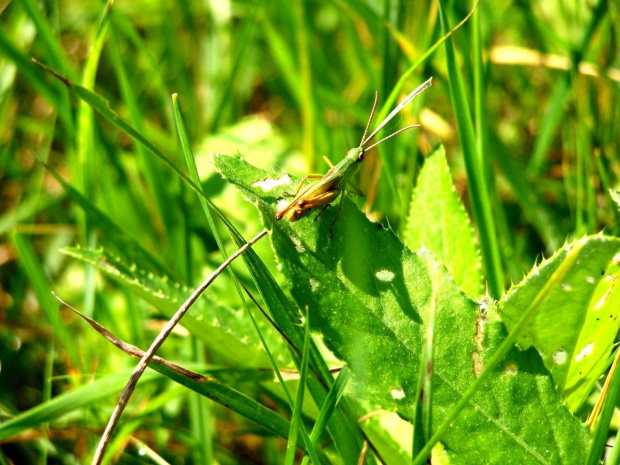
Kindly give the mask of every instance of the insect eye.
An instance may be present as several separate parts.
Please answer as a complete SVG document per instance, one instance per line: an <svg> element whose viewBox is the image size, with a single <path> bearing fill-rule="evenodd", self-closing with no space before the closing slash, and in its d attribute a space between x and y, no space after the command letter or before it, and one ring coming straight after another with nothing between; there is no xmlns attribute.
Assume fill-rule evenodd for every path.
<svg viewBox="0 0 620 465"><path fill-rule="evenodd" d="M360 150L360 153L358 157L358 160L356 161L360 162L363 161L364 157L364 153L366 153L362 150L361 152Z"/></svg>

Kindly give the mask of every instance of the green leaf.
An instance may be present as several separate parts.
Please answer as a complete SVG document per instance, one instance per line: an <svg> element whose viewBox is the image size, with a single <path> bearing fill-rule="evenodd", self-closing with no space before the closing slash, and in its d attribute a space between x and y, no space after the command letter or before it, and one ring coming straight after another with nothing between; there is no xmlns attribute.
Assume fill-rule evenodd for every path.
<svg viewBox="0 0 620 465"><path fill-rule="evenodd" d="M605 278L605 271L620 248L620 240L600 235L583 238L584 245L578 258L578 266L573 267L560 286L552 291L519 338L519 346L524 349L534 346L540 353L547 368L551 373L560 393L570 394L579 386L597 379L605 368L606 360L610 353L614 337L619 327L617 309L600 300L615 288L608 285L616 282L611 278ZM552 257L534 268L524 280L506 293L500 303L500 313L505 324L509 330L520 316L522 311L555 272L575 243L565 245ZM600 332L605 335L595 342L594 336ZM584 363L583 359L591 355L592 361ZM577 399L573 398L571 406L578 406ZM588 395L581 388L580 395ZM617 299L616 293L610 303Z"/></svg>
<svg viewBox="0 0 620 465"><path fill-rule="evenodd" d="M295 223L275 220L276 200L296 185L284 175L274 175L253 167L238 159L216 155L216 168L228 179L239 187L243 195L259 209L284 273L291 284L291 293L301 308L309 308L314 329L320 331L326 345L351 368L353 375L352 394L408 418L412 417L426 319L434 284L438 286L433 383L433 429L442 422L507 335L490 303L480 306L466 297L457 287L448 273L428 253L412 254L392 232L370 222L346 199L339 219L334 226L334 239L329 239L329 225L336 212L330 207L316 223L310 214ZM455 463L493 463L509 449L514 462L579 463L585 456L589 438L586 428L568 412L554 388L551 378L535 349L523 352L513 348L458 416L442 440L448 454Z"/></svg>
<svg viewBox="0 0 620 465"><path fill-rule="evenodd" d="M556 390L552 379L543 364L538 353L532 348L523 352L514 347L496 369L496 373L491 375L492 379L481 391L493 390L484 394L491 401L487 405L490 409L481 416L492 415L478 423L479 433L488 439L478 459L462 463L506 463L507 451L510 451L510 459L523 463L559 463L566 464L583 463L590 440L589 431L582 423L568 412ZM506 328L497 318L494 310L490 310L485 328L484 349L481 362L485 365L506 336ZM476 444L467 429L461 429L459 439L470 444L471 450L475 449ZM501 445L493 444L498 428L504 431Z"/></svg>
<svg viewBox="0 0 620 465"><path fill-rule="evenodd" d="M424 247L434 253L444 264L464 292L474 298L480 295L482 291L481 259L474 232L466 211L453 186L443 146L439 146L426 160L418 178L417 185L414 191L404 240L406 245L414 252Z"/></svg>
<svg viewBox="0 0 620 465"><path fill-rule="evenodd" d="M241 310L233 309L214 295L215 286L199 299L183 318L182 323L191 333L208 343L210 348L217 352L227 360L246 367L269 366L269 361L261 348L261 343L251 322L243 314ZM96 250L77 248L67 248L62 251L69 255L92 265L109 277L120 283L152 304L166 316L171 317L193 290L165 276L160 276L142 269L138 265L124 262L120 257L114 255L103 249ZM289 359L281 339L271 326L262 319L257 321L261 330L278 362L284 367Z"/></svg>

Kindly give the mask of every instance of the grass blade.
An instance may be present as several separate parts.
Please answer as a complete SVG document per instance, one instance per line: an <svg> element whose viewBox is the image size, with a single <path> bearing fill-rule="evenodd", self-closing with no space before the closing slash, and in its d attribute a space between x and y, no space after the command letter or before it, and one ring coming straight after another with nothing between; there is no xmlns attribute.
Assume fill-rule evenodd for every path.
<svg viewBox="0 0 620 465"><path fill-rule="evenodd" d="M323 433L327 424L340 400L351 374L348 367L344 366L341 370L329 393L322 406L310 436L313 444L317 444L320 437Z"/></svg>
<svg viewBox="0 0 620 465"><path fill-rule="evenodd" d="M285 465L293 465L294 461L298 435L300 430L305 428L301 420L301 415L304 397L305 387L308 375L308 363L310 342L310 329L308 317L308 312L306 312L305 331L304 342L301 360L300 380L296 399L294 404L290 430L286 450ZM313 458L314 463L319 463Z"/></svg>
<svg viewBox="0 0 620 465"><path fill-rule="evenodd" d="M59 40L40 11L34 0L20 0L21 4L35 25L38 33L47 50L47 54L54 67L59 69L63 73L71 77L74 77L71 66L64 53L61 48L61 44Z"/></svg>
<svg viewBox="0 0 620 465"><path fill-rule="evenodd" d="M458 68L452 39L450 37L445 43L451 100L453 105L461 142L469 184L469 193L474 214L479 230L482 253L491 296L498 299L504 289L504 278L496 232L491 208L487 182L485 162L478 151L468 102L464 84ZM439 1L440 20L444 34L450 31L443 2Z"/></svg>
<svg viewBox="0 0 620 465"><path fill-rule="evenodd" d="M177 128L191 178L197 185L200 182L195 161L183 119L181 108L176 93L173 97L173 104ZM296 404L293 402L286 385L280 374L279 369L266 341L263 336L257 324L244 299L238 282L235 278L233 271L228 267L228 271L244 304L245 309L252 322L257 333L261 340L262 345L265 349L283 390L292 409L294 410ZM222 241L217 230L211 214L210 207L205 198L199 197L204 212L224 259L228 258ZM315 463L319 463L317 454L312 444L308 435L304 430L301 435L310 455L312 456ZM227 225L232 233L232 224L228 223ZM296 437L294 443L296 445Z"/></svg>
<svg viewBox="0 0 620 465"><path fill-rule="evenodd" d="M121 391L126 382L127 374L119 374L107 376L65 393L59 395L50 401L19 414L0 424L0 440L2 441L15 436L23 431L37 427L46 422L51 422L60 418L67 413L83 408L96 405L111 395ZM147 373L142 379L141 384L150 383L160 378L157 374Z"/></svg>
<svg viewBox="0 0 620 465"><path fill-rule="evenodd" d="M27 56L20 50L15 45L6 34L3 28L0 28L0 49L4 55L8 57L15 64L17 68L35 90L53 105L57 110L60 118L71 137L74 133L74 124L69 105L63 103L62 93L63 91L48 83L40 74Z"/></svg>
<svg viewBox="0 0 620 465"><path fill-rule="evenodd" d="M604 455L607 441L610 431L610 423L616 407L617 400L620 394L620 376L617 369L620 357L620 350L616 349L616 354L611 368L608 374L601 394L601 398L598 400L597 405L602 404L600 415L594 421L593 438L587 460L587 465L596 465L601 463L601 459ZM614 462L605 462L609 464Z"/></svg>
<svg viewBox="0 0 620 465"><path fill-rule="evenodd" d="M564 114L564 110L563 106L570 89L568 72L555 84L554 89L549 100L549 104L542 117L541 127L535 142L528 169L533 177L541 173L546 159L547 153L553 141L555 134Z"/></svg>
<svg viewBox="0 0 620 465"><path fill-rule="evenodd" d="M382 106L376 118L378 122L384 120L390 110L393 106L403 86L417 68L423 64L442 43L443 43L470 18L477 7L478 3L477 1L473 8L467 16L456 26L447 32L429 48L414 62L410 66L401 76ZM381 161L386 168L388 183L394 199L400 199L400 195L396 186L396 184L391 167L391 161L385 155L384 151L379 148L379 153ZM405 211L401 204L401 212Z"/></svg>
<svg viewBox="0 0 620 465"><path fill-rule="evenodd" d="M226 105L229 100L236 81L238 77L246 55L251 44L256 26L259 22L258 18L259 14L263 8L263 1L258 1L254 4L252 12L245 22L244 29L241 36L229 76L226 80L225 87L221 93L221 97L214 111L210 128L210 132L213 133L217 131L221 125L221 122Z"/></svg>
<svg viewBox="0 0 620 465"><path fill-rule="evenodd" d="M424 353L420 360L420 366L418 386L416 391L415 412L415 416L412 422L413 426L412 457L416 457L421 451L430 438L432 431L432 417L433 385L432 381L433 375L434 349L435 318L437 310L438 290L440 282L432 275L432 296L429 304L428 321L424 346Z"/></svg>
<svg viewBox="0 0 620 465"><path fill-rule="evenodd" d="M50 286L49 279L46 275L44 269L39 261L31 244L23 234L16 232L10 237L17 252L20 261L37 296L38 301L43 309L50 323L55 335L56 339L62 343L68 352L69 357L75 367L81 367L80 353L68 328L60 316L58 304L53 297L52 290Z"/></svg>
<svg viewBox="0 0 620 465"><path fill-rule="evenodd" d="M147 154L142 144L136 144L135 148L139 162L151 195L155 202L155 208L161 219L168 240L174 237L174 232L181 220L176 210L169 207L176 202L170 192L171 188L170 183L165 181L165 177L161 170L161 166L157 164L153 158ZM145 131L142 123L143 117L133 88L126 69L123 63L118 41L114 34L110 34L110 55L115 69L124 103L127 107L130 122L140 133ZM150 201L151 197L145 195L145 203Z"/></svg>
<svg viewBox="0 0 620 465"><path fill-rule="evenodd" d="M307 161L307 165L310 172L315 172L318 164L318 158L315 152L314 142L315 132L314 100L313 95L312 71L309 50L307 25L306 22L306 0L297 0L294 7L297 45L297 53L299 61L301 84L301 95L302 101L301 110L302 116L303 152Z"/></svg>
<svg viewBox="0 0 620 465"><path fill-rule="evenodd" d="M542 122L541 129L536 141L528 170L532 176L539 175L545 162L546 155L561 119L564 114L563 104L570 89L571 77L571 73L564 73L556 84L548 107L543 117ZM572 67L577 68L586 52L591 39L595 31L605 15L607 8L607 0L599 0L593 9L591 21L588 25L578 46L573 53Z"/></svg>

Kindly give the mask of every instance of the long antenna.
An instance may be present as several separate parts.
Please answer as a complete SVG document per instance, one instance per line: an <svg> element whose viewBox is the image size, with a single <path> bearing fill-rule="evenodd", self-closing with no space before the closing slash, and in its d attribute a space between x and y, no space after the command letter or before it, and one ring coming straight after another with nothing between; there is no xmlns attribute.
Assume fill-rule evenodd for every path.
<svg viewBox="0 0 620 465"><path fill-rule="evenodd" d="M418 124L413 124L415 125L410 125L400 129L368 147L364 148L365 152L379 145L389 139L409 129L419 127L422 125Z"/></svg>
<svg viewBox="0 0 620 465"><path fill-rule="evenodd" d="M359 146L363 146L368 130L374 116L374 115L378 101L378 93L379 92L375 91L375 97L373 106L371 111L370 116L368 121Z"/></svg>
<svg viewBox="0 0 620 465"><path fill-rule="evenodd" d="M379 144L374 144L368 148L364 147L375 135L385 127L393 117L397 114L411 101L418 95L426 89L432 85L432 77L426 81L419 86L408 95L401 103L397 105L369 136L363 139L361 145L366 150L371 147ZM403 131L398 131L392 135L398 134ZM382 139L383 141L387 139ZM374 113L374 107L373 110Z"/></svg>

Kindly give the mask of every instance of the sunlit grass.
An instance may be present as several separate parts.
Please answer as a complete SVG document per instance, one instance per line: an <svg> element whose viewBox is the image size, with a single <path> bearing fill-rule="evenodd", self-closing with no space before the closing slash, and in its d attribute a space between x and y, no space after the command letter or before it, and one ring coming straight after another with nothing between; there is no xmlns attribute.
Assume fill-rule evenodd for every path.
<svg viewBox="0 0 620 465"><path fill-rule="evenodd" d="M21 435L0 446L1 463L88 462L122 385L109 375L130 372L136 362L113 348L54 299L51 290L128 342L146 349L161 325L162 314L153 296L164 289L148 288L141 293L60 252L65 246L103 248L136 276L136 284L169 282L193 288L229 254L262 228L255 210L227 186L211 165L211 151L238 155L266 170L300 175L328 170L323 155L336 163L359 141L377 89L381 109L392 94L398 100L432 75L434 85L386 129L422 122L422 130L400 135L366 157L357 182L366 197L355 201L366 216L405 235L413 188L425 157L443 142L454 182L480 240L484 276L489 294L495 298L566 241L597 232L619 235L618 211L607 191L619 188L620 60L613 38L618 34L618 7L605 0L575 6L553 1L499 5L480 2L474 16L424 61L419 59L452 27L466 17L475 4L443 3L444 17L437 2L192 2L117 1L112 8L73 0L56 2L19 1L4 6L0 28L0 183L1 342L0 402L7 417L36 407L68 390L78 390L80 410L54 408L24 421ZM223 383L307 428L333 461L355 462L365 440L381 449L388 464L402 461L402 447L385 437L377 438L378 425L362 433L355 419L372 408L355 404L336 409L331 429L320 437L310 429L321 408L328 410L330 398L321 383L335 381L327 372L333 361L315 361L319 374L308 373L304 410L291 407L278 386L258 376L271 367L244 312L251 311L276 345L283 342L243 291L243 285L269 310L283 332L296 346L275 362L292 371L300 367L302 349L320 359L316 345L304 346L304 330L287 295L288 288L266 239L245 262L213 284L211 301L241 321L229 333L239 344L181 331L165 343L159 355L199 371L227 366L231 371L254 368L254 376L234 376ZM130 404L112 452L139 457L135 437L169 461L243 463L241 456L267 463L285 463L286 437L277 438L223 407L186 393L164 378L149 378ZM32 62L31 57L109 101L110 109L87 92L72 90ZM114 395L90 400L87 385L94 380ZM49 164L75 192L62 188L41 162ZM175 118L172 96L176 92L180 105ZM181 108L186 131L177 130Z"/></svg>

